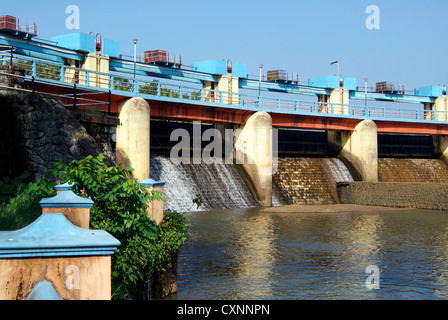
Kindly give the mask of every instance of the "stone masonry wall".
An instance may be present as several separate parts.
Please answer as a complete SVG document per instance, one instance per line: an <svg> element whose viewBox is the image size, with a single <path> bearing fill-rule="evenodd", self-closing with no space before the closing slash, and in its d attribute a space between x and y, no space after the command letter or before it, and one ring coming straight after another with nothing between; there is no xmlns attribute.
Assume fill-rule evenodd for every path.
<svg viewBox="0 0 448 320"><path fill-rule="evenodd" d="M67 110L61 101L50 96L25 92L18 90L13 90L0 87L0 176L16 177L24 171L30 171L35 179L41 178L52 166L54 162L69 162L82 159L88 155L96 156L103 152L103 148L88 133L75 114ZM0 86L23 88L20 78L2 76L0 78ZM4 69L8 66L1 66L2 71L12 72ZM112 165L115 159L110 159ZM14 69L14 73L19 72Z"/></svg>
<svg viewBox="0 0 448 320"><path fill-rule="evenodd" d="M354 204L376 206L383 206L407 208L429 209L434 210L448 210L448 184L428 183L392 183L382 182L378 183L360 182L344 182L337 185L339 200L344 204Z"/></svg>

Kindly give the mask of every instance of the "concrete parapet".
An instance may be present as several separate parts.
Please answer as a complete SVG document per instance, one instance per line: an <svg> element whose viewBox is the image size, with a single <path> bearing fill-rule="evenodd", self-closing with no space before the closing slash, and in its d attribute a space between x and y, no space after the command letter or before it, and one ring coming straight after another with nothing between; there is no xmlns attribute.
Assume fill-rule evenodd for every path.
<svg viewBox="0 0 448 320"><path fill-rule="evenodd" d="M236 163L242 165L246 173L248 174L256 192L256 200L263 206L269 207L272 206L272 185L273 163L273 140L272 119L268 113L264 112L257 112L250 117L244 126L235 143L235 155Z"/></svg>
<svg viewBox="0 0 448 320"><path fill-rule="evenodd" d="M117 163L121 163L125 162L121 155L129 159L130 163L124 165L134 167L133 177L139 181L143 180L150 176L150 105L143 99L138 97L134 97L119 104L119 114L120 124L117 128L117 143L116 147L117 151Z"/></svg>

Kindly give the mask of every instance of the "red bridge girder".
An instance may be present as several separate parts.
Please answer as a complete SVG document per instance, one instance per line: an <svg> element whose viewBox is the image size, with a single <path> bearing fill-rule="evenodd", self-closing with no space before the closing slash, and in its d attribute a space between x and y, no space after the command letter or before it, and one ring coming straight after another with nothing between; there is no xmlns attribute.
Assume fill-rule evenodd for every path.
<svg viewBox="0 0 448 320"><path fill-rule="evenodd" d="M181 121L200 121L210 123L244 124L249 117L258 110L245 110L228 108L199 105L177 102L170 102L148 99L146 99L150 106L151 118L178 120ZM358 123L363 119L345 118L339 117L299 115L280 113L270 113L274 127L314 130L335 131L353 131ZM382 121L375 121L379 133L411 134L434 135L448 135L448 124L444 124L425 122ZM65 98L59 97L65 104L70 104L74 100L70 97L73 93L73 88L47 84L36 83L34 89L39 92L69 96ZM110 103L110 113L118 113L118 103L131 98L124 95L111 94ZM108 103L109 97L108 93L98 93L92 97L87 95L85 97ZM96 106L99 111L109 112L109 104L101 104ZM94 105L85 107L79 105L79 109L92 109ZM76 89L81 98L84 91L81 89ZM83 104L80 100L78 104Z"/></svg>

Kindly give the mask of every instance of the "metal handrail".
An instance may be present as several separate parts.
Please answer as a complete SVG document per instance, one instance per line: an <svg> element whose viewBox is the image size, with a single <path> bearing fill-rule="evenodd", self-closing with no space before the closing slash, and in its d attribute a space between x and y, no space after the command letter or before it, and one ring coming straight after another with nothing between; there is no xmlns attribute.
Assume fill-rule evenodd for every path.
<svg viewBox="0 0 448 320"><path fill-rule="evenodd" d="M145 80L120 74L113 74L66 66L59 63L20 56L19 59L16 54L15 63L25 61L24 65L27 66L26 75L37 79L50 80L58 83L69 84L74 83L99 90L109 90L117 92L127 92L131 94L152 97L156 97L160 99L176 99L186 101L253 110L261 110L270 112L327 116L379 120L438 122L448 122L448 111L424 110L400 108L391 108L371 106L362 106L324 102L269 97L194 87L181 84L176 84L154 80ZM0 54L2 63L7 64L10 59L7 54ZM71 73L76 74L75 78Z"/></svg>

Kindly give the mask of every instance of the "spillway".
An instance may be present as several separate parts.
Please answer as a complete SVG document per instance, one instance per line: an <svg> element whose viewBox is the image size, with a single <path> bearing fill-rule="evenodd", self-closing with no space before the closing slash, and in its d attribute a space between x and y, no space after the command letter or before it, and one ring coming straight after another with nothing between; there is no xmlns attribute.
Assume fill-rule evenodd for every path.
<svg viewBox="0 0 448 320"><path fill-rule="evenodd" d="M417 182L440 183L448 183L448 165L443 161L439 159L412 159L390 158L380 158L378 163L379 182Z"/></svg>
<svg viewBox="0 0 448 320"><path fill-rule="evenodd" d="M180 212L205 211L219 209L246 208L254 207L258 206L244 181L233 164L220 164L216 159L212 159L213 162L209 164L204 163L198 164L177 164L172 162L169 158L162 155L151 155L150 163L151 167L151 178L157 181L162 181L167 182L164 189L165 199L165 207ZM199 199L202 203L199 209L192 200Z"/></svg>
<svg viewBox="0 0 448 320"><path fill-rule="evenodd" d="M353 177L341 160L334 158L292 158L286 157L284 158L279 158L277 171L273 177L273 192L276 205L301 204L307 205L326 204L334 204L338 203L336 184L339 182L344 182L353 181Z"/></svg>

